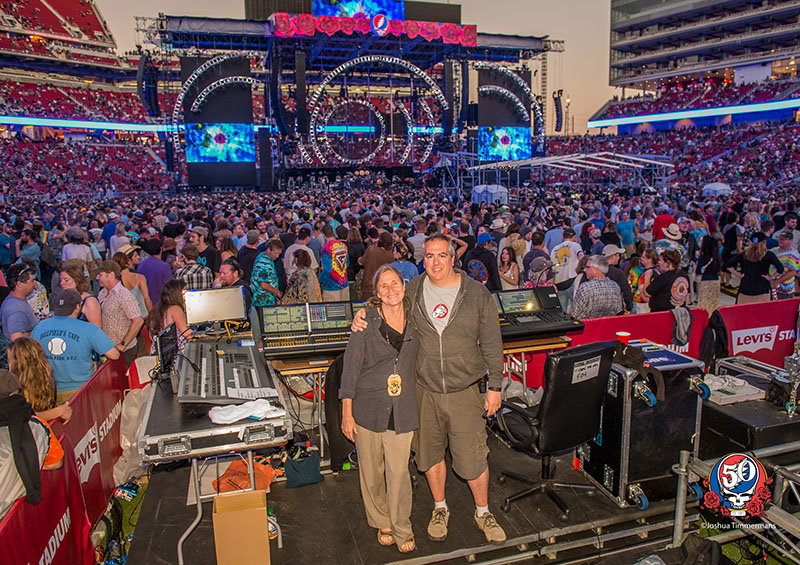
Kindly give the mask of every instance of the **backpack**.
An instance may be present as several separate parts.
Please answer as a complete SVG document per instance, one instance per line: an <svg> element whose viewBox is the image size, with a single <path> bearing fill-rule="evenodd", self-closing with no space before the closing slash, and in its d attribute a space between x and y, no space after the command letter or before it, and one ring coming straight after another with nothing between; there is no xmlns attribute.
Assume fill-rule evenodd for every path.
<svg viewBox="0 0 800 565"><path fill-rule="evenodd" d="M52 249L47 243L37 242L40 247L40 264L41 264L53 270L56 268L56 263L54 254Z"/></svg>

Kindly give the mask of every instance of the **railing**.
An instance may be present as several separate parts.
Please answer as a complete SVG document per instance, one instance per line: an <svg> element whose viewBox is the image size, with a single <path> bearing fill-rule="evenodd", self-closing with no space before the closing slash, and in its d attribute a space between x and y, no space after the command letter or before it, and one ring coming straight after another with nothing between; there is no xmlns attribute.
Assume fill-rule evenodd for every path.
<svg viewBox="0 0 800 565"><path fill-rule="evenodd" d="M678 32L689 31L744 18L750 18L761 14L793 7L800 7L800 0L794 0L778 5L774 5L753 9L749 9L745 11L711 18L705 20L667 29L659 29L644 33L638 36L620 39L619 41L612 41L611 46L612 49L628 44L632 44L643 39L650 39L662 35L668 36Z"/></svg>

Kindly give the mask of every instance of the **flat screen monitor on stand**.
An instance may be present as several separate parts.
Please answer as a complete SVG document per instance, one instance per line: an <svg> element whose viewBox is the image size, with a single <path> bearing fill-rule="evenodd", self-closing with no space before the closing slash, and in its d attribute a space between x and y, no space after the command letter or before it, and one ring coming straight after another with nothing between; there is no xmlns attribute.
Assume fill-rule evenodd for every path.
<svg viewBox="0 0 800 565"><path fill-rule="evenodd" d="M212 324L211 328L205 331L206 335L218 335L225 332L220 326L221 322L232 320L238 321L248 319L245 304L244 286L233 286L224 288L205 290L190 290L184 291L184 301L186 310L187 326L199 326Z"/></svg>

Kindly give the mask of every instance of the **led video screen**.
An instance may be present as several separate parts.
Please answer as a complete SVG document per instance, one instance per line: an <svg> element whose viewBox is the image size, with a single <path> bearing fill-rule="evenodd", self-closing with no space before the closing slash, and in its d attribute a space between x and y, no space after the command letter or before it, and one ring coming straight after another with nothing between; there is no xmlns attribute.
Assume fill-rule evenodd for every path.
<svg viewBox="0 0 800 565"><path fill-rule="evenodd" d="M383 14L390 20L405 20L405 5L404 0L313 0L312 9L312 14L316 16L326 16L349 17L359 16L371 18L379 14Z"/></svg>
<svg viewBox="0 0 800 565"><path fill-rule="evenodd" d="M186 124L185 136L186 140L186 155L187 163L254 163L256 159L255 144L252 124L232 123L213 123L209 124L197 123L195 124Z"/></svg>
<svg viewBox="0 0 800 565"><path fill-rule="evenodd" d="M531 129L527 127L502 127L486 126L479 127L478 138L479 159L483 161L500 161L526 159L530 158L532 153Z"/></svg>

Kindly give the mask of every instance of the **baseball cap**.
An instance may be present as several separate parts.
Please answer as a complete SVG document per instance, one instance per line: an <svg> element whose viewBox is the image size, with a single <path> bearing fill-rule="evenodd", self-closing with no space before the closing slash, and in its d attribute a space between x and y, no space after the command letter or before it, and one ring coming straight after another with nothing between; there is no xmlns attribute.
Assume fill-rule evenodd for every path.
<svg viewBox="0 0 800 565"><path fill-rule="evenodd" d="M21 390L22 386L17 375L6 369L2 369L0 372L0 397L7 397Z"/></svg>
<svg viewBox="0 0 800 565"><path fill-rule="evenodd" d="M489 234L484 232L484 233L479 234L477 238L477 243L478 245L486 243L492 239L491 235Z"/></svg>
<svg viewBox="0 0 800 565"><path fill-rule="evenodd" d="M54 312L56 316L69 316L74 310L77 305L81 304L82 300L80 295L75 289L67 289L58 294L55 300Z"/></svg>
<svg viewBox="0 0 800 565"><path fill-rule="evenodd" d="M195 233L202 237L207 238L208 236L208 231L206 228L199 226L193 226L190 231Z"/></svg>
<svg viewBox="0 0 800 565"><path fill-rule="evenodd" d="M595 227L589 230L589 235L592 236L598 236L598 238L601 234L601 230L600 229Z"/></svg>
<svg viewBox="0 0 800 565"><path fill-rule="evenodd" d="M615 254L624 254L625 250L614 244L606 244L603 249L603 254L605 257L609 257Z"/></svg>
<svg viewBox="0 0 800 565"><path fill-rule="evenodd" d="M113 272L118 279L121 271L119 264L114 261L104 261L98 270L98 272L102 272L107 273Z"/></svg>

